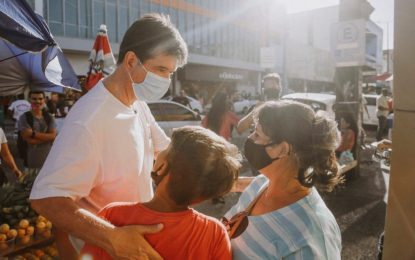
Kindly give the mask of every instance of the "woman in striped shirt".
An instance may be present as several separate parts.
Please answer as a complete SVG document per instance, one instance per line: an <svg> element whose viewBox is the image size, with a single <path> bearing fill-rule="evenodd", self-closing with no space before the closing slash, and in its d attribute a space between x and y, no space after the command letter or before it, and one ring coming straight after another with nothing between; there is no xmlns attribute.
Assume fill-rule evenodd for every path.
<svg viewBox="0 0 415 260"><path fill-rule="evenodd" d="M315 186L320 189L330 191L341 179L338 173L335 151L340 139L336 123L320 112L316 113L309 107L300 103L292 101L270 101L257 108L254 115L255 127L255 132L250 135L245 145L245 156L252 166L261 172L242 194L237 204L228 211L223 220L228 229L232 241L233 259L341 259L341 233L334 217L319 195Z"/></svg>

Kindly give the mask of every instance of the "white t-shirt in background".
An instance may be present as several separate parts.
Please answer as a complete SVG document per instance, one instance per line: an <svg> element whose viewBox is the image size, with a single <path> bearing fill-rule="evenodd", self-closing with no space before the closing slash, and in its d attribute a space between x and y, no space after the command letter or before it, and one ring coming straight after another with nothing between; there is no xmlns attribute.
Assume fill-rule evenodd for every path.
<svg viewBox="0 0 415 260"><path fill-rule="evenodd" d="M385 95L380 95L376 100L376 113L377 117L382 116L387 117L389 113L388 107L389 109L388 102L388 97L384 96ZM388 109L386 110L379 110L379 106Z"/></svg>
<svg viewBox="0 0 415 260"><path fill-rule="evenodd" d="M18 120L21 115L30 110L31 110L31 103L26 100L17 100L13 102L12 102L8 109L11 111L13 111L13 118L16 120Z"/></svg>

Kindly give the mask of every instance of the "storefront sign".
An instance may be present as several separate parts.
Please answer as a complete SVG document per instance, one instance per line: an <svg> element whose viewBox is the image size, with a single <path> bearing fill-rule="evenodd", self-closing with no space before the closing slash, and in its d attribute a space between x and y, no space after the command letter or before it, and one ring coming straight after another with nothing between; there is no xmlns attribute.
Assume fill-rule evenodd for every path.
<svg viewBox="0 0 415 260"><path fill-rule="evenodd" d="M333 24L331 34L331 44L334 57L337 67L364 66L375 68L381 63L382 37L382 30L372 22L361 19L357 20L353 20L341 22Z"/></svg>
<svg viewBox="0 0 415 260"><path fill-rule="evenodd" d="M235 73L223 72L219 74L219 78L221 79L236 80L242 80L244 78L243 75Z"/></svg>
<svg viewBox="0 0 415 260"><path fill-rule="evenodd" d="M193 64L187 64L182 70L179 74L179 80L205 81L218 82L224 82L222 81L231 82L239 82L246 81L255 82L258 74L254 72L244 70L229 68L209 66L205 65Z"/></svg>

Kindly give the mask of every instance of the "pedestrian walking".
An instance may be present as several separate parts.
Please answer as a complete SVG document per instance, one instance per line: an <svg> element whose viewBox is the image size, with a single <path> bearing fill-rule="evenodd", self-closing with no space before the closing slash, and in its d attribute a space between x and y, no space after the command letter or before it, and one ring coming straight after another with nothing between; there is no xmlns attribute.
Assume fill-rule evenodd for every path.
<svg viewBox="0 0 415 260"><path fill-rule="evenodd" d="M228 99L226 94L222 92L218 92L213 99L211 108L208 114L203 118L202 122L202 126L211 130L219 135L223 137L228 141L230 141L232 137L232 132L233 128L237 126L240 119L231 109L232 103Z"/></svg>
<svg viewBox="0 0 415 260"><path fill-rule="evenodd" d="M382 91L382 95L379 96L376 100L376 114L378 118L378 124L376 137L377 141L383 140L383 136L385 131L387 127L387 117L389 113L388 96L388 91L385 87Z"/></svg>

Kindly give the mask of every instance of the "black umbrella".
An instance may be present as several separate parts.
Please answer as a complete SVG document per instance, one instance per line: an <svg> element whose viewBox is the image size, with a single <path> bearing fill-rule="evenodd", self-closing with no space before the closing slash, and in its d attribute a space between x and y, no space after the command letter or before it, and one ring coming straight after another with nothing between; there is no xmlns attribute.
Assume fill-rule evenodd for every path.
<svg viewBox="0 0 415 260"><path fill-rule="evenodd" d="M0 0L0 37L12 43L22 50L34 52L38 52L46 49L47 47L56 44L45 21L32 10L25 0Z"/></svg>
<svg viewBox="0 0 415 260"><path fill-rule="evenodd" d="M80 90L78 79L70 64L64 56L62 51L52 37L47 25L41 16L36 15L27 3L23 0L16 0L12 1L4 0L0 0L0 37L4 38L0 40L0 95L8 95L20 93L27 87L48 91L59 92L63 92L63 87L67 87Z"/></svg>

